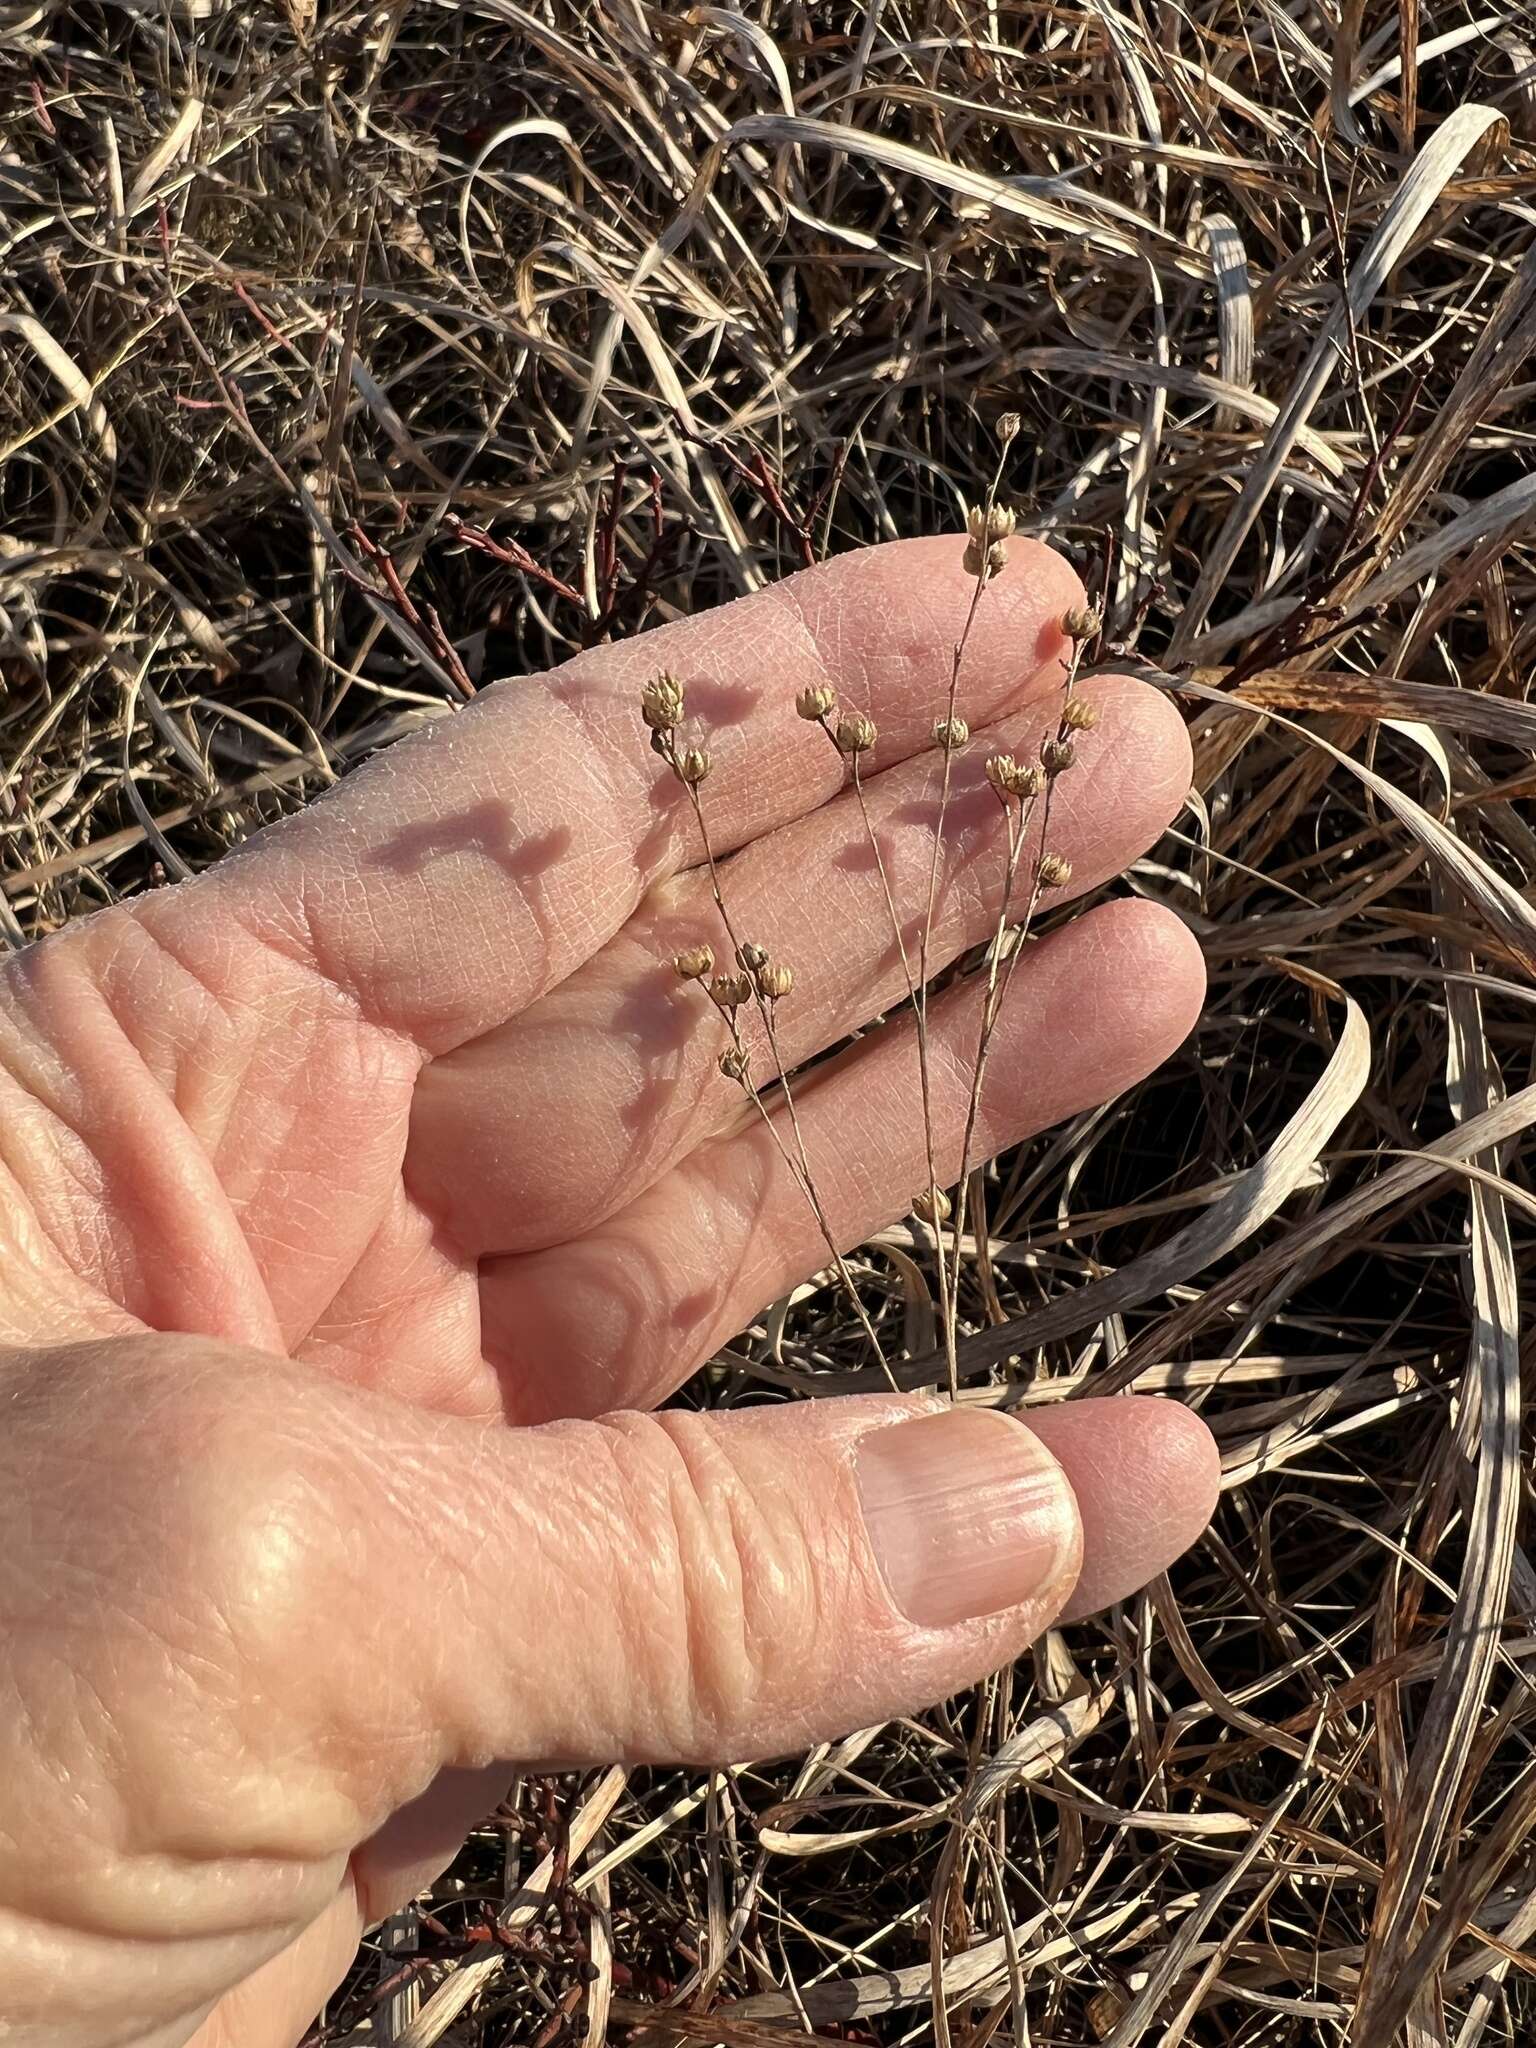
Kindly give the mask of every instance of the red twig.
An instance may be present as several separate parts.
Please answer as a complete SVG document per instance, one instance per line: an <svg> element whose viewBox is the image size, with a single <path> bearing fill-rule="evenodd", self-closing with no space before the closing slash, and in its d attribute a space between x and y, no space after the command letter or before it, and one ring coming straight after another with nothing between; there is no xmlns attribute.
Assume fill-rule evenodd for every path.
<svg viewBox="0 0 1536 2048"><path fill-rule="evenodd" d="M388 551L374 542L358 524L348 528L348 538L382 581L386 597L402 620L418 634L466 698L476 695L476 687L434 607L428 606L424 614L411 598ZM348 569L343 572L357 586L377 597L381 594L358 573Z"/></svg>

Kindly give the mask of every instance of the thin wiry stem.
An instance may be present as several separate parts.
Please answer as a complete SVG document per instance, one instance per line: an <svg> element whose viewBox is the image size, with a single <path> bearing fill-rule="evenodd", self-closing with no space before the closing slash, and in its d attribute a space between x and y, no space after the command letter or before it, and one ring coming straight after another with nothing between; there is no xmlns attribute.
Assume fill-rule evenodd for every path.
<svg viewBox="0 0 1536 2048"><path fill-rule="evenodd" d="M934 829L925 906L920 938L915 1010L922 1114L930 1212L937 1245L941 1325L944 1335L946 1370L951 1399L958 1397L957 1303L949 1283L944 1248L932 1102L932 1081L928 1025L930 956L940 868L953 774L953 748L944 746L938 812ZM944 719L950 725L955 720L960 677L965 651L992 565L985 534L991 523L1007 451L1003 452L993 473L984 503L978 567L962 632L953 647Z"/></svg>
<svg viewBox="0 0 1536 2048"><path fill-rule="evenodd" d="M961 1253L973 1146L991 1041L1013 966L1025 942L1028 915L1015 938L1006 978L1002 972L1009 931L1009 916L1020 861L1032 821L1033 801L1020 805L1016 811L1012 798L1006 801L1008 841L1005 857L1003 888L993 940L989 950L981 1022L963 1133L952 1246L953 1265L948 1299L958 1300ZM945 1257L941 1239L940 1258Z"/></svg>
<svg viewBox="0 0 1536 2048"><path fill-rule="evenodd" d="M792 1156L777 1124L751 1077L749 1064L737 1078L767 1125L779 1153L790 1168L827 1247L835 1271L878 1362L894 1392L897 1384L877 1332L833 1233L815 1179L788 1072L780 1050L772 1001L764 995L757 973L745 968L745 948L727 908L708 824L697 783L685 782L704 854L714 904L738 961L742 962L771 1053L794 1140L795 1152ZM734 1016L716 1004L731 1033L733 1048L749 1063L750 1054L741 1038Z"/></svg>
<svg viewBox="0 0 1536 2048"><path fill-rule="evenodd" d="M1017 822L1009 805L1009 837L1003 894L989 957L982 1015L968 1099L953 1223L951 1300L957 1299L974 1139L993 1036L1021 957L1026 950L1046 886L1042 866L1048 848L1054 794L1061 770L1047 771L1040 801L1040 855L1035 865L1030 895L1008 948L1009 912L1019 864L1033 819L1034 798L1021 804ZM1085 641L1076 637L1064 684L1063 710L1055 731L1058 745L1071 740L1070 709Z"/></svg>

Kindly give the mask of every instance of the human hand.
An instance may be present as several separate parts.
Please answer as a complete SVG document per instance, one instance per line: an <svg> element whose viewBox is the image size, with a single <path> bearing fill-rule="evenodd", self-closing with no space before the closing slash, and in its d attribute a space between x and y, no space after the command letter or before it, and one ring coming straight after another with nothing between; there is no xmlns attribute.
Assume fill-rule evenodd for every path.
<svg viewBox="0 0 1536 2048"><path fill-rule="evenodd" d="M901 978L863 828L826 740L795 719L795 690L826 679L881 728L867 790L898 903L925 898L939 761L926 743L972 588L953 541L909 542L837 561L742 603L495 690L192 882L108 911L12 959L0 992L0 2034L20 2048L290 2043L341 1974L363 1926L414 1894L521 1765L714 1760L780 1751L927 1703L1016 1655L1050 1620L1131 1592L1199 1532L1215 1492L1211 1441L1185 1409L1155 1401L1084 1402L1018 1422L913 1396L805 1402L717 1416L642 1414L826 1253L790 1175L717 1071L719 1024L665 964L677 947L719 935L683 794L640 744L638 686L665 665L711 728L713 824L738 922L797 967L781 1034L799 1062L897 1000ZM1204 988L1197 949L1171 915L1115 901L1033 947L1010 993L991 1056L978 1157L1125 1088L1183 1038ZM1002 815L979 776L989 746L1031 757L1059 705L1062 613L1081 593L1059 559L1017 540L970 634L959 703L979 740L957 763L933 964L983 938L995 919ZM850 1246L904 1210L926 1177L910 1027L898 1022L816 1069L797 1096L833 1235ZM1082 889L1113 875L1159 834L1186 792L1189 752L1178 716L1144 685L1100 678L1083 686L1104 714L1061 788L1052 835ZM976 1024L974 990L934 1000L935 1117L942 1174L956 1171Z"/></svg>

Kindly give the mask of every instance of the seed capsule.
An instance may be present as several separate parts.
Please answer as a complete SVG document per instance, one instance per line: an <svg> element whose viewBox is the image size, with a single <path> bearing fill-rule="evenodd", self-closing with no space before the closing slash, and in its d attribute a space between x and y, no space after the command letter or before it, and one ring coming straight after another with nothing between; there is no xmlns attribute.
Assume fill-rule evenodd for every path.
<svg viewBox="0 0 1536 2048"><path fill-rule="evenodd" d="M958 717L936 719L932 729L932 737L936 745L945 752L952 752L964 747L970 738L969 728L965 720Z"/></svg>
<svg viewBox="0 0 1536 2048"><path fill-rule="evenodd" d="M1056 889L1064 887L1071 880L1072 870L1070 861L1060 854L1048 852L1041 856L1036 869L1036 877L1042 889Z"/></svg>
<svg viewBox="0 0 1536 2048"><path fill-rule="evenodd" d="M748 941L741 944L737 949L736 957L739 965L750 974L755 974L767 965L770 957L766 949L758 944Z"/></svg>
<svg viewBox="0 0 1536 2048"><path fill-rule="evenodd" d="M752 993L752 984L745 974L716 974L709 984L709 996L721 1010L731 1010L750 1000Z"/></svg>
<svg viewBox="0 0 1536 2048"><path fill-rule="evenodd" d="M645 724L654 732L669 732L680 723L684 714L684 688L676 677L666 672L660 672L641 687L641 711Z"/></svg>
<svg viewBox="0 0 1536 2048"><path fill-rule="evenodd" d="M930 1223L937 1222L942 1223L948 1220L952 1211L952 1205L949 1197L943 1189L936 1190L936 1207L933 1197L934 1192L924 1188L913 1198L912 1211L920 1220Z"/></svg>
<svg viewBox="0 0 1536 2048"><path fill-rule="evenodd" d="M1042 742L1040 750L1040 762L1047 776L1053 778L1069 770L1075 761L1075 748L1071 740L1049 737Z"/></svg>
<svg viewBox="0 0 1536 2048"><path fill-rule="evenodd" d="M1023 421L1017 411L1009 411L1000 415L996 423L996 433L999 441L1005 446L1011 444L1021 430Z"/></svg>
<svg viewBox="0 0 1536 2048"><path fill-rule="evenodd" d="M769 961L758 971L757 978L758 987L762 995L770 1001L778 1001L789 995L794 985L794 972L787 964Z"/></svg>
<svg viewBox="0 0 1536 2048"><path fill-rule="evenodd" d="M1096 706L1077 696L1069 698L1063 711L1061 723L1068 731L1075 732L1091 730L1099 724L1100 714Z"/></svg>
<svg viewBox="0 0 1536 2048"><path fill-rule="evenodd" d="M715 964L713 950L708 944L700 944L681 951L674 956L672 964L675 972L681 980L703 980L711 975Z"/></svg>
<svg viewBox="0 0 1536 2048"><path fill-rule="evenodd" d="M710 772L712 764L710 755L706 749L694 747L685 750L677 756L674 766L675 772L681 782L690 787L696 787L706 779Z"/></svg>
<svg viewBox="0 0 1536 2048"><path fill-rule="evenodd" d="M1014 756L1006 753L995 753L988 756L985 765L986 778L999 797L1005 800L1015 794L1013 785L1018 766Z"/></svg>
<svg viewBox="0 0 1536 2048"><path fill-rule="evenodd" d="M1007 540L1016 530L1016 514L1009 508L995 503L989 507L981 506L969 508L967 515L968 533L973 540L991 543Z"/></svg>
<svg viewBox="0 0 1536 2048"><path fill-rule="evenodd" d="M1091 606L1081 605L1069 608L1063 616L1061 623L1063 634L1079 643L1094 638L1102 631L1103 622L1101 614Z"/></svg>
<svg viewBox="0 0 1536 2048"><path fill-rule="evenodd" d="M835 739L839 751L850 756L861 754L872 748L877 740L877 729L873 721L862 713L852 713L843 717L836 728Z"/></svg>
<svg viewBox="0 0 1536 2048"><path fill-rule="evenodd" d="M795 704L798 717L809 722L821 722L837 709L836 692L829 686L806 686L796 695Z"/></svg>
<svg viewBox="0 0 1536 2048"><path fill-rule="evenodd" d="M749 1076L750 1060L744 1049L732 1046L720 1055L718 1063L721 1074L727 1079L739 1082L745 1082Z"/></svg>
<svg viewBox="0 0 1536 2048"><path fill-rule="evenodd" d="M972 507L967 514L968 539L962 565L966 574L989 581L999 573L1006 563L1006 540L1015 531L1016 517L1011 509L994 504L990 507Z"/></svg>

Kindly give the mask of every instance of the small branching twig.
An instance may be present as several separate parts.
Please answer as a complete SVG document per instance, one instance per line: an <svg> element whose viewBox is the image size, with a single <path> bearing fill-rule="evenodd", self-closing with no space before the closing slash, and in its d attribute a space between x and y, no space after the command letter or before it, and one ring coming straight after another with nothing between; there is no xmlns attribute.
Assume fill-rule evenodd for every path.
<svg viewBox="0 0 1536 2048"><path fill-rule="evenodd" d="M392 556L355 524L346 533L361 557L374 569L385 587L382 594L355 571L345 570L349 581L390 605L402 621L420 637L466 699L476 695L476 687L434 606L418 607L404 585Z"/></svg>
<svg viewBox="0 0 1536 2048"><path fill-rule="evenodd" d="M512 538L499 538L452 513L445 515L444 526L462 546L509 567L581 612L580 638L583 646L593 646L636 627L692 527L686 520L666 520L660 475L652 472L646 501L649 541L637 566L625 576L619 543L627 465L616 461L598 522L595 545L597 609L590 607L582 591Z"/></svg>

